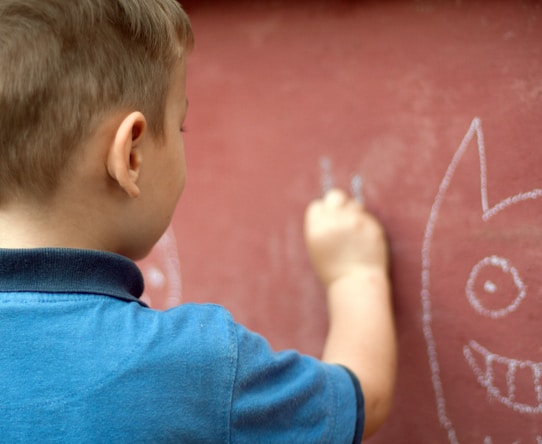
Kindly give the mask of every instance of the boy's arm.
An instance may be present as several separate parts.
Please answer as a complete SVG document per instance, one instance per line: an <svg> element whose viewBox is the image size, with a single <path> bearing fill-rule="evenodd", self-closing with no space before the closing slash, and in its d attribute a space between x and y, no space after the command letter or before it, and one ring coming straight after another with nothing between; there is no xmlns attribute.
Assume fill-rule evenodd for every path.
<svg viewBox="0 0 542 444"><path fill-rule="evenodd" d="M330 325L322 359L327 362L341 364L349 368L358 378L362 386L365 403L365 438L371 435L382 425L390 410L395 382L396 364L396 344L390 283L388 271L388 252L384 231L376 219L365 211L355 200L348 198L341 190L330 190L322 200L313 201L307 210L305 224L305 236L308 252L316 273L327 290Z"/></svg>

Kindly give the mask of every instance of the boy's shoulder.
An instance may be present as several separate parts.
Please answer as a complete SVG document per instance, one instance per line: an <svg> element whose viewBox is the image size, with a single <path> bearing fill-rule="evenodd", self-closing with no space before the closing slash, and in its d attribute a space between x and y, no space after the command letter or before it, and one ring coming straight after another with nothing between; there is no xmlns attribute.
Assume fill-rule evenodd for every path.
<svg viewBox="0 0 542 444"><path fill-rule="evenodd" d="M206 303L185 302L175 307L162 311L137 307L140 319L146 326L144 330L140 325L143 336L148 338L154 335L175 338L174 341L185 342L187 347L196 348L202 352L211 348L215 353L219 347L225 347L231 350L232 346L237 340L237 324L234 320L231 312L221 305Z"/></svg>
<svg viewBox="0 0 542 444"><path fill-rule="evenodd" d="M4 404L13 411L46 411L52 404L59 419L66 412L84 405L96 405L94 421L106 430L126 422L130 412L146 410L145 417L162 431L173 426L190 436L196 436L190 427L194 423L210 437L233 433L244 437L246 442L257 442L264 432L272 442L292 442L292 436L305 436L304 442L322 441L322 432L332 442L350 442L356 417L356 399L350 377L343 368L326 364L294 351L275 352L262 336L240 325L226 308L211 304L185 303L166 311L152 310L136 299L143 289L138 282L142 277L133 262L108 253L40 250L0 254L0 258L19 256L17 263L26 258L27 267L12 267L12 271L20 277L18 291L1 291L0 333L9 338L17 331L17 341L10 341L10 359L0 365L0 380L3 384ZM47 262L57 277L50 282L84 286L43 291L44 271L28 267L30 263L42 265ZM120 287L137 300L119 297ZM307 430L306 423L319 424L322 429ZM41 290L31 289L28 284L42 284ZM271 412L274 428L265 420Z"/></svg>

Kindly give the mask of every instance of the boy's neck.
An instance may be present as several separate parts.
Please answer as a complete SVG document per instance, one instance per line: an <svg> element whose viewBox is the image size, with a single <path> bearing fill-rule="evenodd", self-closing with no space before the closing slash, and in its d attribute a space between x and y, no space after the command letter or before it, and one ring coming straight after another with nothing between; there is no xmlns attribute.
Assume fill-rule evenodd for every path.
<svg viewBox="0 0 542 444"><path fill-rule="evenodd" d="M38 248L55 247L93 249L107 249L98 234L100 227L94 223L87 217L78 216L79 210L73 207L70 211L62 211L53 203L48 206L16 203L0 208L0 248Z"/></svg>

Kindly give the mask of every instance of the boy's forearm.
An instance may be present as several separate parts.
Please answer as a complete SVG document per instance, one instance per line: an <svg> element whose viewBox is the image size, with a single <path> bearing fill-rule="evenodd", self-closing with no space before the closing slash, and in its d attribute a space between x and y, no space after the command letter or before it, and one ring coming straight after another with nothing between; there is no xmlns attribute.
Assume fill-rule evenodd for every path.
<svg viewBox="0 0 542 444"><path fill-rule="evenodd" d="M346 366L356 374L360 381L365 399L366 424L364 437L369 436L376 431L386 418L390 410L395 379L396 367L396 341L394 324L390 281L386 271L378 267L365 267L346 275L331 284L328 289L328 297L330 325L322 359L327 362L338 363Z"/></svg>

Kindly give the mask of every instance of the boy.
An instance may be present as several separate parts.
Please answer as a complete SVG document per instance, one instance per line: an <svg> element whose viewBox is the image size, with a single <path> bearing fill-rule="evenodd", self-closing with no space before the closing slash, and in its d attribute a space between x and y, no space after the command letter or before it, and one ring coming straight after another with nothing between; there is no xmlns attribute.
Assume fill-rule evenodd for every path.
<svg viewBox="0 0 542 444"><path fill-rule="evenodd" d="M139 300L143 289L142 275L132 261L145 256L168 226L185 181L182 126L188 108L185 90L186 56L193 42L189 20L175 0L1 0L0 5L0 121L0 335L2 342L0 369L1 402L0 435L6 442L220 442L335 443L359 441L364 426L367 437L381 425L389 410L395 372L395 346L385 240L380 224L337 189L309 206L306 219L306 241L313 264L329 295L330 329L322 361L293 352L274 353L261 337L236 324L221 306L187 304L165 312L152 311Z"/></svg>

